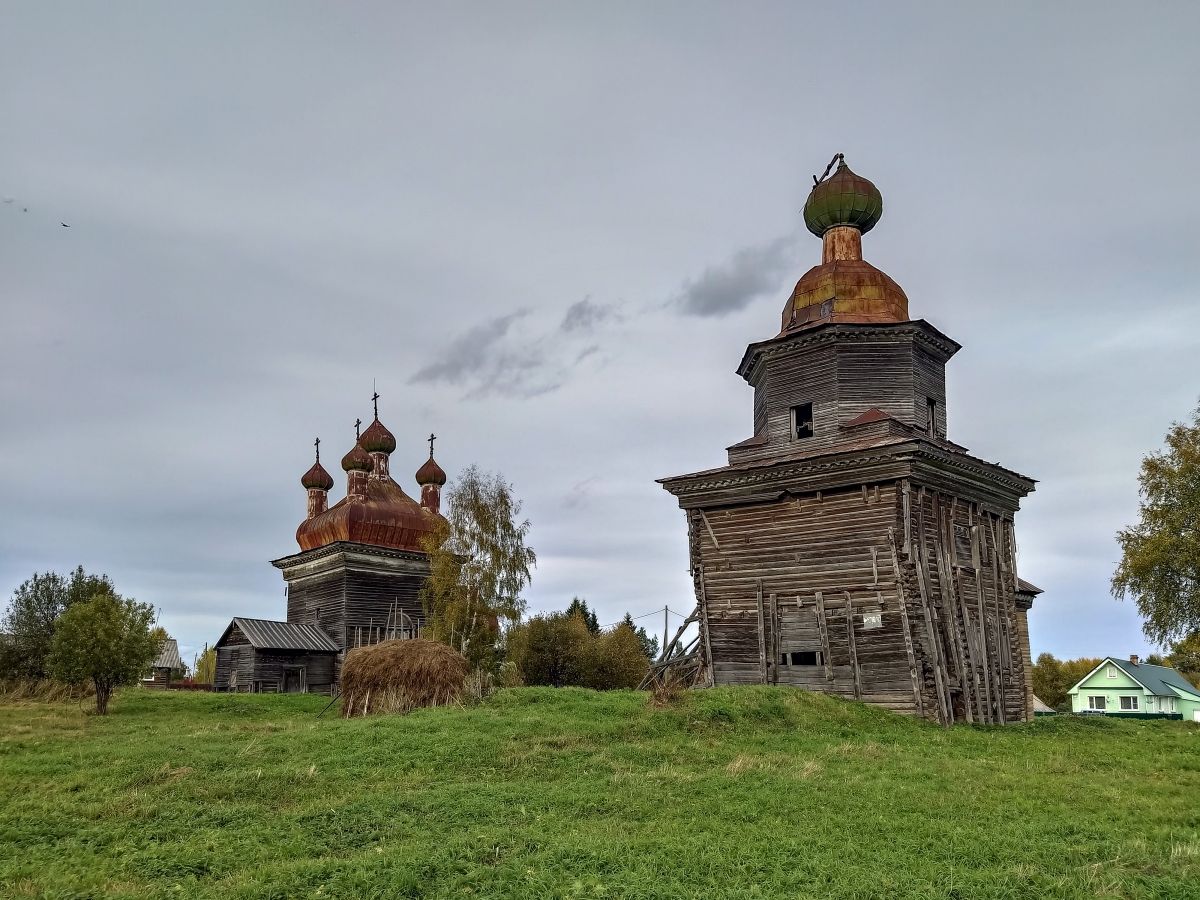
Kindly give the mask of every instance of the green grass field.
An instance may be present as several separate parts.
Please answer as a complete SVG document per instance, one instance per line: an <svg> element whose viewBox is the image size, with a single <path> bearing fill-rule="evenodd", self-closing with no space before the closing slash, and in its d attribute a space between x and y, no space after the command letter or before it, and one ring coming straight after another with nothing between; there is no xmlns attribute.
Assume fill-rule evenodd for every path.
<svg viewBox="0 0 1200 900"><path fill-rule="evenodd" d="M945 730L862 706L783 688L695 692L675 708L655 711L641 694L541 689L506 690L482 706L366 720L317 719L322 697L123 693L106 720L83 714L76 704L0 704L0 894L6 897L324 897L720 898L781 897L1200 897L1200 726L1060 717L1009 728Z"/></svg>

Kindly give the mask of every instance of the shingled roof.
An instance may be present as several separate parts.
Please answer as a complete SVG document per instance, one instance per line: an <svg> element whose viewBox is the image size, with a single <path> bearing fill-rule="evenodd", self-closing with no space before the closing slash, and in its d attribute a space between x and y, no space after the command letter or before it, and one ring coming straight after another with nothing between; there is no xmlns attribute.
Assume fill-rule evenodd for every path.
<svg viewBox="0 0 1200 900"><path fill-rule="evenodd" d="M232 628L236 626L250 644L257 649L326 652L337 653L339 649L325 632L316 626L276 621L235 617L217 642L218 647L224 643Z"/></svg>
<svg viewBox="0 0 1200 900"><path fill-rule="evenodd" d="M172 638L168 638L163 641L161 652L153 664L153 668L179 669L183 667L178 648L177 641Z"/></svg>
<svg viewBox="0 0 1200 900"><path fill-rule="evenodd" d="M1109 657L1109 661L1121 668L1124 672L1156 696L1166 696L1179 695L1180 691L1194 696L1200 694L1182 675L1173 668L1142 663L1136 664L1129 660Z"/></svg>

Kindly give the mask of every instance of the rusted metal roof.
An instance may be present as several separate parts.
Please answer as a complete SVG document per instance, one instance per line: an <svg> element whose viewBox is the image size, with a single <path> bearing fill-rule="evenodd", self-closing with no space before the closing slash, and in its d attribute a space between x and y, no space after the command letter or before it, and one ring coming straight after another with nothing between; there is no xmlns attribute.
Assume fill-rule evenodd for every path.
<svg viewBox="0 0 1200 900"><path fill-rule="evenodd" d="M337 542L353 542L424 553L423 539L437 526L438 514L424 507L407 495L399 485L388 476L378 477L366 478L365 497L345 497L324 512L302 522L296 532L296 539L301 549L306 551Z"/></svg>
<svg viewBox="0 0 1200 900"><path fill-rule="evenodd" d="M872 407L862 414L855 418L845 423L842 427L847 428L890 419L898 421L895 417L881 410L876 407Z"/></svg>
<svg viewBox="0 0 1200 900"><path fill-rule="evenodd" d="M295 623L235 617L217 642L218 647L224 642L231 629L236 626L251 645L258 649L327 652L337 653L340 649L325 632L315 626Z"/></svg>
<svg viewBox="0 0 1200 900"><path fill-rule="evenodd" d="M178 669L183 667L178 648L177 641L171 638L167 638L163 643L159 656L153 664L153 668L157 668Z"/></svg>

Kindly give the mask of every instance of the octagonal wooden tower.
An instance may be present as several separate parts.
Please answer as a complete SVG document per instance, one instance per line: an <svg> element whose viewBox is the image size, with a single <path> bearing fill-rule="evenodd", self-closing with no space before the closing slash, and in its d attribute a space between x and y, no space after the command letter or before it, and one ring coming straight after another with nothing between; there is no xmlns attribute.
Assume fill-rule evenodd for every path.
<svg viewBox="0 0 1200 900"><path fill-rule="evenodd" d="M823 240L822 263L803 275L785 306L780 334L749 346L737 371L754 388L754 436L728 448L728 466L660 480L686 513L700 633L696 650L701 676L715 684L787 684L869 702L941 722L1008 723L1033 718L1027 612L1039 590L1016 576L1014 520L1021 499L1034 489L1034 480L979 458L947 439L945 364L961 347L924 320L909 320L907 296L893 280L861 258L861 236L879 221L883 200L873 184L849 171L839 154L837 171L816 184L805 206L806 225Z"/></svg>

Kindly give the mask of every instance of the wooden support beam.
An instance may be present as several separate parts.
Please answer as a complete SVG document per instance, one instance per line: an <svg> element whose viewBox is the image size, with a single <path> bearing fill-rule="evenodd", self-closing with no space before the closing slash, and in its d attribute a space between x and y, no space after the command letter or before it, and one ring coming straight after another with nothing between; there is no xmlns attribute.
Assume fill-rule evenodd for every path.
<svg viewBox="0 0 1200 900"><path fill-rule="evenodd" d="M699 512L700 517L715 548L719 552L721 552L721 548L703 508Z"/></svg>
<svg viewBox="0 0 1200 900"><path fill-rule="evenodd" d="M976 716L981 723L987 721L981 689L981 685L977 661L973 644L970 618L962 588L961 570L956 568L954 574L956 593L959 611L962 620L964 639L972 686L972 695Z"/></svg>
<svg viewBox="0 0 1200 900"><path fill-rule="evenodd" d="M958 676L959 686L963 701L964 717L968 723L974 723L969 677L965 661L965 653L961 645L956 600L951 572L952 565L950 554L954 552L953 525L950 512L940 500L940 494L934 494L932 502L937 532L937 538L934 549L936 558L940 594L943 608L947 614L949 632L948 636Z"/></svg>
<svg viewBox="0 0 1200 900"><path fill-rule="evenodd" d="M757 604L758 642L760 678L762 684L767 684L766 651L766 642L762 582L760 578L757 582Z"/></svg>
<svg viewBox="0 0 1200 900"><path fill-rule="evenodd" d="M771 656L769 670L771 684L778 684L778 672L781 649L781 643L778 624L779 620L776 595L773 591L768 597L770 640L770 650Z"/></svg>
<svg viewBox="0 0 1200 900"><path fill-rule="evenodd" d="M939 637L933 618L931 591L929 583L925 551L924 518L924 505L922 501L918 507L917 522L918 540L915 557L917 566L918 585L921 597L923 616L925 622L928 645L935 678L941 723L946 725L953 724L953 714L949 691L948 675L945 671Z"/></svg>
<svg viewBox="0 0 1200 900"><path fill-rule="evenodd" d="M861 700L862 694L861 674L856 647L855 626L852 598L849 592L845 592L846 606L846 620L849 650L852 670L854 696L856 700Z"/></svg>
<svg viewBox="0 0 1200 900"><path fill-rule="evenodd" d="M831 656L831 643L828 628L826 612L822 591L815 591L815 597L818 625L822 646L822 655L826 680L831 682L834 678Z"/></svg>
<svg viewBox="0 0 1200 900"><path fill-rule="evenodd" d="M715 673L713 666L707 603L704 569L702 563L699 568L699 598L698 610L700 615L699 621L703 639L703 647L704 657L701 663L706 667L708 685L711 686L715 684Z"/></svg>

